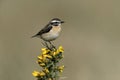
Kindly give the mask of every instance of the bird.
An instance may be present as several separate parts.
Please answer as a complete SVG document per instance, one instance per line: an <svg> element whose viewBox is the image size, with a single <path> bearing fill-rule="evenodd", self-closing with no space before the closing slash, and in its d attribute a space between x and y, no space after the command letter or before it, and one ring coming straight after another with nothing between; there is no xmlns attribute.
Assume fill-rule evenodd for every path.
<svg viewBox="0 0 120 80"><path fill-rule="evenodd" d="M41 29L38 33L31 37L33 38L34 37L38 37L42 39L44 41L45 41L46 46L48 41L53 47L54 47L51 42L51 41L55 40L60 36L61 30L61 24L65 22L58 18L54 18L52 19L51 19L45 27Z"/></svg>

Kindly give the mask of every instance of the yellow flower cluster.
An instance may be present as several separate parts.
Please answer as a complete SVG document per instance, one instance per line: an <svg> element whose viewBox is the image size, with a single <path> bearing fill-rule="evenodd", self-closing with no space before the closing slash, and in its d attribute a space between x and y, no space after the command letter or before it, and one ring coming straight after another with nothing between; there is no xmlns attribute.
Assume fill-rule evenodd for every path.
<svg viewBox="0 0 120 80"><path fill-rule="evenodd" d="M52 49L52 50L47 48L43 48L41 49L42 53L42 54L37 57L38 58L37 62L43 69L43 70L39 72L37 71L35 71L31 74L34 74L32 75L38 78L38 80L52 80L56 78L57 76L58 78L58 72L63 72L64 66L65 65L61 66L57 66L56 63L57 63L64 57L63 54L64 50L62 46L58 46L60 47L57 49Z"/></svg>
<svg viewBox="0 0 120 80"><path fill-rule="evenodd" d="M55 49L52 51L46 48L43 48L41 49L42 53L39 57L38 55L38 62L37 60L38 63L41 67L45 67L48 62L49 64L50 59L51 60L57 59L55 60L57 61L63 58L64 57L62 53L64 52L63 47L61 45L57 50Z"/></svg>

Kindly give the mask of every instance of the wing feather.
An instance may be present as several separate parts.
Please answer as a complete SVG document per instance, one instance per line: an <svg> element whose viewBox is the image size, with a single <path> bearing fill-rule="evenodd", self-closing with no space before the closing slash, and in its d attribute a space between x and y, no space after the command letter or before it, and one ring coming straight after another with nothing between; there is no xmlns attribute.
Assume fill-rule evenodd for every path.
<svg viewBox="0 0 120 80"><path fill-rule="evenodd" d="M47 25L36 34L37 35L31 36L34 37L40 36L44 33L46 33L50 31L52 27L52 26L48 24L49 25Z"/></svg>

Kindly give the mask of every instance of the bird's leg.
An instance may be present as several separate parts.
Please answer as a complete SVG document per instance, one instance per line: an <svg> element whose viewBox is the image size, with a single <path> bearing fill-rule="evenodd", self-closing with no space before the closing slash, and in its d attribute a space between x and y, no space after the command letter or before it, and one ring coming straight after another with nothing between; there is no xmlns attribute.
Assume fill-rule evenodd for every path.
<svg viewBox="0 0 120 80"><path fill-rule="evenodd" d="M49 44L49 46L47 42L48 41L44 41L44 43L42 42L43 45L48 49L52 50L56 50L56 47L49 41L48 40Z"/></svg>
<svg viewBox="0 0 120 80"><path fill-rule="evenodd" d="M56 48L49 40L50 47L54 49L56 49Z"/></svg>
<svg viewBox="0 0 120 80"><path fill-rule="evenodd" d="M50 48L45 40L43 44L43 41L42 43L46 48L50 49Z"/></svg>

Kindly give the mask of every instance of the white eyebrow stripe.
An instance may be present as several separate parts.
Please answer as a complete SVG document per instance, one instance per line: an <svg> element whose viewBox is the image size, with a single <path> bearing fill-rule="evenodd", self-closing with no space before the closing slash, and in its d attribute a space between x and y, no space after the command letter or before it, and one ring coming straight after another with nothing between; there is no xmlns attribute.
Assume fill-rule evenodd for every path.
<svg viewBox="0 0 120 80"><path fill-rule="evenodd" d="M61 22L57 20L52 20L54 21L50 21L53 22Z"/></svg>

